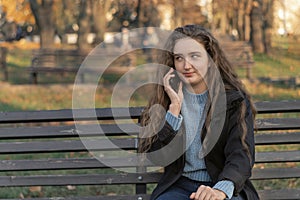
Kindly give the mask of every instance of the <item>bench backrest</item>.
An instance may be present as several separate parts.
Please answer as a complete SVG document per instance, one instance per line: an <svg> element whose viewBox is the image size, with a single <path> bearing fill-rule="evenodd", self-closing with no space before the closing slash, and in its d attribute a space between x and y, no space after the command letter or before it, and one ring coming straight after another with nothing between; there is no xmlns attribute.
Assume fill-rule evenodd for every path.
<svg viewBox="0 0 300 200"><path fill-rule="evenodd" d="M118 191L107 189L111 199L149 199L149 191L159 179L162 171L146 173L148 169L139 165L138 160L122 156L123 151L136 153L137 147L137 135L139 131L138 120L143 107L134 107L130 108L106 108L73 110L32 111L10 112L0 112L0 152L1 156L0 167L0 186L6 190L23 187L22 191L28 195L38 195L32 191L37 190L39 195L43 197L45 187L54 186L59 190L64 189L70 192L54 193L54 198L63 195L72 195L73 190L81 197L80 187L85 185L98 188L94 193L85 188L88 194L83 191L82 195L89 196L103 194L98 191L108 185L117 185ZM300 108L300 101L290 101L288 102L260 102L256 103L258 111L256 142L257 147L256 160L256 166L253 172L252 179L261 181L271 179L300 179L300 152L299 148L300 140L300 120L299 116ZM276 193L261 191L260 194L264 199L268 199L279 194L297 197L299 190L289 190ZM73 112L80 113L75 126ZM270 151L261 150L261 146L269 145ZM100 161L94 158L91 154L96 154ZM293 149L285 149L287 145L291 145ZM87 152L86 144L91 150Z"/></svg>
<svg viewBox="0 0 300 200"><path fill-rule="evenodd" d="M252 77L252 69L255 63L253 56L253 53L251 44L245 41L228 41L228 39L221 39L220 42L221 47L223 50L226 56L231 63L233 67L237 69L241 68L246 70L246 78L251 79Z"/></svg>
<svg viewBox="0 0 300 200"><path fill-rule="evenodd" d="M64 49L36 49L32 50L32 62L31 67L72 67L77 68L79 67L86 56L86 54L79 51L80 50Z"/></svg>

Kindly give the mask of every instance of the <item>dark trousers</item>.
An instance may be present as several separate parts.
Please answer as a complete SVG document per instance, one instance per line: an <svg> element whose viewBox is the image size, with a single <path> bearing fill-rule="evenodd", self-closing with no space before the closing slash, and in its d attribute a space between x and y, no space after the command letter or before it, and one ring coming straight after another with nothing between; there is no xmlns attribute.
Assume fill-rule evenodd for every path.
<svg viewBox="0 0 300 200"><path fill-rule="evenodd" d="M188 179L188 178L182 176L182 177L167 190L159 196L156 200L172 200L176 199L177 200L190 200L190 196L193 192L197 191L198 187L199 187L202 185L210 186L211 187L213 186L211 182L200 182ZM231 200L245 200L240 196L236 197L232 197Z"/></svg>

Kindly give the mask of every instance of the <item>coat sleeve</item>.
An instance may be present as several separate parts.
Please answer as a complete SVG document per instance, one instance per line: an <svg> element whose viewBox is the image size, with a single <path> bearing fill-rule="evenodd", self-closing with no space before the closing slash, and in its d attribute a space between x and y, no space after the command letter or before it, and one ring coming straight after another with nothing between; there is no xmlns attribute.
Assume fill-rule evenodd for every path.
<svg viewBox="0 0 300 200"><path fill-rule="evenodd" d="M181 128L179 131L175 131L172 127L168 122L165 122L162 128L161 129L157 134L157 138L152 144L148 152L146 152L146 156L148 160L157 165L165 167L173 162L183 155L183 145L182 141L183 141L182 137Z"/></svg>
<svg viewBox="0 0 300 200"><path fill-rule="evenodd" d="M241 126L239 122L239 117L241 109L241 103L239 109L235 109L234 113L230 117L230 121L233 122L228 135L227 141L225 145L224 151L225 157L225 165L222 171L219 176L218 180L231 180L234 184L235 188L234 193L236 195L241 191L247 179L251 176L252 168L254 164L255 154L254 131L254 124L251 111L250 104L247 100L242 101L246 104L246 112L244 120L246 124L247 129L245 137L243 133Z"/></svg>

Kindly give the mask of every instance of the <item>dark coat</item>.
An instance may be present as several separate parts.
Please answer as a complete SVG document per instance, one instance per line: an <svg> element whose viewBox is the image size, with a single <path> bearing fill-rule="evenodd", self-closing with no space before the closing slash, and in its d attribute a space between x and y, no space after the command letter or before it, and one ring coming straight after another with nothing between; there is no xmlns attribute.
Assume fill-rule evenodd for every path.
<svg viewBox="0 0 300 200"><path fill-rule="evenodd" d="M238 91L226 91L227 106L226 111L226 117L221 134L215 145L204 158L208 173L210 176L214 184L221 180L231 180L235 185L234 195L242 194L244 196L249 200L255 200L259 199L257 192L249 180L254 162L255 147L252 114L248 100ZM175 132L169 124L166 121L164 125L158 133L158 138L151 146L150 152L154 152L164 147L163 151L156 155L148 155L148 158L153 162L165 166L164 173L157 186L153 192L151 198L153 200L166 190L179 179L183 172L185 157L184 153L185 145L185 135L184 131ZM246 102L247 108L246 117L245 117L248 129L245 139L248 148L245 147L242 142L242 133L241 128L238 123L238 121L241 106L243 101ZM202 143L206 135L207 131L203 127L202 134ZM177 156L173 162L167 159L173 156Z"/></svg>

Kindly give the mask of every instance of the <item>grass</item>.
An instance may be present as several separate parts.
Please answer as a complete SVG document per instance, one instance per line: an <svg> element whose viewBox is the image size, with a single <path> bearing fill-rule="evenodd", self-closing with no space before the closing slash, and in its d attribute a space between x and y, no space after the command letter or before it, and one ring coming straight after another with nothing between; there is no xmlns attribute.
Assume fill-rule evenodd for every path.
<svg viewBox="0 0 300 200"><path fill-rule="evenodd" d="M298 67L300 63L300 58L295 58L295 56L287 53L285 50L276 50L276 55L272 56L268 56L264 54L255 54L254 57L255 61L255 65L252 71L253 75L253 76L257 78L262 76L267 77L293 77L297 74L300 74L300 68Z"/></svg>

